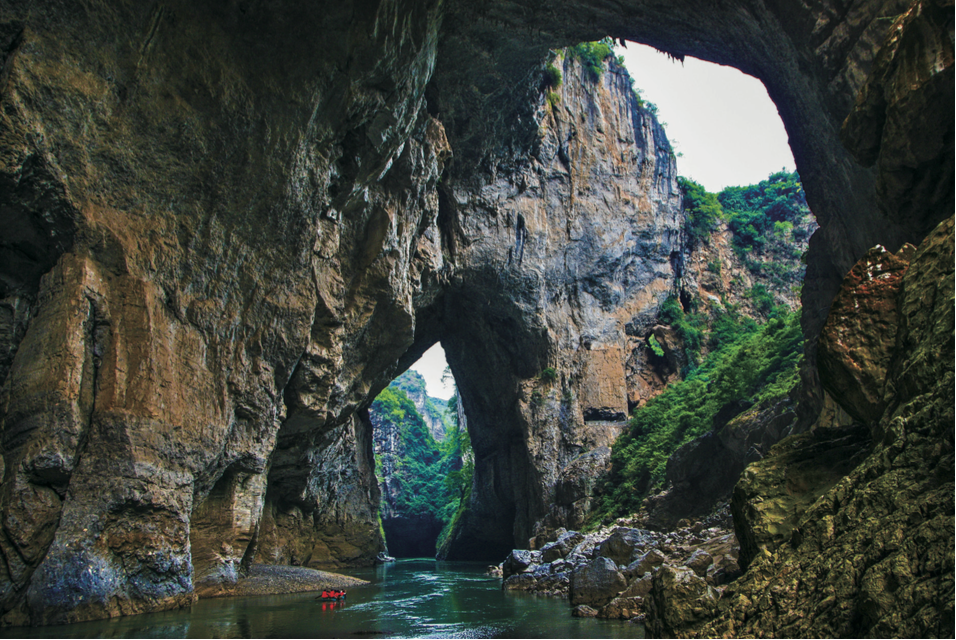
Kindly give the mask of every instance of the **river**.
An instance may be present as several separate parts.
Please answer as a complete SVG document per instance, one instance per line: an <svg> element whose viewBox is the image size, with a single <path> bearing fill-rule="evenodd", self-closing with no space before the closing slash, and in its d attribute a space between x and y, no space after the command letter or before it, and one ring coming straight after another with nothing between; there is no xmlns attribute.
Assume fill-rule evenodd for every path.
<svg viewBox="0 0 956 640"><path fill-rule="evenodd" d="M188 638L195 637L236 638L301 637L326 638L643 638L643 626L626 622L572 618L567 600L500 590L500 579L484 575L485 566L473 563L450 563L424 559L406 559L373 569L352 571L352 575L371 581L372 586L350 590L345 604L317 602L315 593L257 597L206 599L187 609L53 627L5 629L3 637L84 638Z"/></svg>

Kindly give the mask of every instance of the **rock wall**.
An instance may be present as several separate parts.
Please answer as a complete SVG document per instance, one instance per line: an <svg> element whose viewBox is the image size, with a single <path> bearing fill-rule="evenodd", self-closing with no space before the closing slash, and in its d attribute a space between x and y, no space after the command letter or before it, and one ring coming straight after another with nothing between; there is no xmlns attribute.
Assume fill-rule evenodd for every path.
<svg viewBox="0 0 956 640"><path fill-rule="evenodd" d="M952 3L866 0L847 8L828 0L800 4L630 0L622 4L419 2L388 0L377 4L238 1L226 3L43 0L0 5L0 363L3 481L0 491L0 618L6 625L59 623L175 607L235 576L252 556L274 562L329 564L369 561L380 550L370 428L360 409L437 339L445 345L468 414L477 463L471 513L454 547L460 555L506 551L531 536L549 506L558 472L580 452L610 443L619 427L606 420L625 408L603 381L621 374L614 360L648 324L674 279L680 225L671 163L660 127L629 102L626 77L606 72L600 97L568 80L556 111L546 104L540 76L548 49L609 34L735 66L763 80L783 119L820 229L811 242L803 297L804 325L811 342L804 413L816 415L821 396L813 379L813 343L844 273L873 245L915 244L952 211ZM853 156L840 145L839 127L863 85L859 126L846 132ZM922 113L941 113L928 136Z"/></svg>
<svg viewBox="0 0 956 640"><path fill-rule="evenodd" d="M612 444L627 415L625 360L629 352L640 347L662 301L675 289L676 273L673 257L681 252L680 199L673 156L659 123L635 102L626 73L614 63L597 81L574 59L562 60L564 81L554 106L539 92L537 117L540 123L532 150L524 162L490 183L450 180L442 186L454 223L468 243L459 245L455 258L460 274L445 293L438 332L456 379L469 424L476 460L475 482L470 510L453 537L449 558L477 557L495 559L540 532L534 526L554 501L554 487L561 469L582 452Z"/></svg>
<svg viewBox="0 0 956 640"><path fill-rule="evenodd" d="M901 279L871 270L873 256L866 256L847 278L840 296L851 296L888 281L898 292L897 331L882 342L867 345L870 357L885 353L891 363L880 380L885 404L881 417L840 428L821 428L781 441L766 459L749 467L734 491L732 506L745 574L723 594L712 621L656 628L662 635L718 635L916 637L948 637L953 634L954 570L954 455L953 451L954 343L954 223L951 217L922 243ZM871 308L850 317L832 313L828 326L869 316L873 322L884 323L885 309ZM873 406L867 398L847 395L847 409L852 415L866 416ZM853 356L829 347L825 357L849 363L863 355L864 348L854 349Z"/></svg>

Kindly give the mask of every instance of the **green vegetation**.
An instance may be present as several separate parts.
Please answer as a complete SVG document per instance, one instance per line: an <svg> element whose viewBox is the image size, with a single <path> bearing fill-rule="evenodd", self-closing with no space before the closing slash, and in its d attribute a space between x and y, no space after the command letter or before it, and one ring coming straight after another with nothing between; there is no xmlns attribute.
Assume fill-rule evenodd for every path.
<svg viewBox="0 0 956 640"><path fill-rule="evenodd" d="M430 421L444 423L447 427L448 416L444 401L428 396L425 381L422 375L413 370L408 370L392 382L390 386L404 391L410 398L423 398L423 413Z"/></svg>
<svg viewBox="0 0 956 640"><path fill-rule="evenodd" d="M440 549L446 542L467 509L471 495L474 472L474 456L468 431L459 425L457 407L458 399L457 392L448 401L449 414L452 418L448 436L445 441L445 455L451 460L456 462L451 467L458 467L452 469L445 478L446 489L452 497L454 508L451 517L447 520L437 540L436 548Z"/></svg>
<svg viewBox="0 0 956 640"><path fill-rule="evenodd" d="M554 367L547 367L541 371L538 377L541 381L549 384L555 382L558 377L558 373Z"/></svg>
<svg viewBox="0 0 956 640"><path fill-rule="evenodd" d="M555 64L556 60L548 63L545 69L543 82L547 100L552 109L555 109L560 101L560 95L556 90L562 86L563 78L562 72L559 67Z"/></svg>
<svg viewBox="0 0 956 640"><path fill-rule="evenodd" d="M593 82L598 82L602 77L604 70L604 61L608 58L613 56L613 41L609 38L605 38L597 42L586 42L575 45L567 49L568 55L581 61L588 75Z"/></svg>
<svg viewBox="0 0 956 640"><path fill-rule="evenodd" d="M663 349L656 337L654 335L650 335L648 339L648 344L654 354L659 357L663 357L665 354Z"/></svg>
<svg viewBox="0 0 956 640"><path fill-rule="evenodd" d="M696 366L704 343L704 330L706 326L707 319L704 314L694 312L686 313L678 299L674 296L670 296L661 307L660 317L661 321L671 326L677 330L685 347L685 354L689 367L688 371L681 372L685 376Z"/></svg>
<svg viewBox="0 0 956 640"><path fill-rule="evenodd" d="M444 478L450 470L448 463L443 457L438 443L434 440L425 423L406 393L399 388L390 386L381 392L372 405L372 410L398 428L404 453L395 463L396 479L401 488L396 497L396 508L404 516L421 518L430 517L445 522L451 517L451 513L446 513L451 498L444 487Z"/></svg>
<svg viewBox="0 0 956 640"><path fill-rule="evenodd" d="M434 401L426 396L426 410L432 409L442 415L446 428L444 440L437 442L405 390L414 392L423 381L417 372L410 376L404 374L382 391L372 404L371 411L397 427L400 438L400 451L393 460L395 472L393 479L398 485L395 508L400 515L406 517L431 518L444 524L439 543L446 538L456 519L460 517L469 498L474 467L470 441L467 431L459 428L457 416L457 393L447 404L443 411L434 406ZM380 478L383 471L382 456L376 456L376 473Z"/></svg>
<svg viewBox="0 0 956 640"><path fill-rule="evenodd" d="M794 239L800 241L807 240L799 225L810 213L798 174L782 171L770 175L767 179L757 184L744 187L727 187L716 196L726 213L729 225L735 236L735 243L741 251L761 251L775 235L779 237L779 231L789 225L789 231L799 230ZM784 223L783 228L777 223Z"/></svg>
<svg viewBox="0 0 956 640"><path fill-rule="evenodd" d="M790 286L802 277L802 269L794 267L793 263L801 254L798 244L806 241L813 227L811 214L797 173L782 171L770 175L767 180L745 187L729 187L717 194L708 193L700 184L682 177L678 179L682 192L686 219L685 231L692 245L706 241L717 228L718 221L723 220L732 232L734 250L751 272L777 287Z"/></svg>
<svg viewBox="0 0 956 640"><path fill-rule="evenodd" d="M563 76L561 70L557 67L553 61L546 64L544 82L546 87L552 89L557 89L561 87L563 80Z"/></svg>
<svg viewBox="0 0 956 640"><path fill-rule="evenodd" d="M681 189L683 197L683 206L686 217L685 229L694 244L705 240L717 229L717 223L723 216L723 209L716 195L706 191L704 187L698 183L683 177L678 177L678 183Z"/></svg>
<svg viewBox="0 0 956 640"><path fill-rule="evenodd" d="M599 520L634 512L651 490L661 486L668 458L680 446L712 430L714 416L729 403L746 399L756 403L788 393L798 380L798 364L802 356L803 339L799 324L799 312L773 317L764 327L759 327L751 320L736 321L728 314L711 337L717 347L685 380L669 385L664 392L634 412L629 428L618 439L613 448L611 473L601 489L601 506L593 517Z"/></svg>

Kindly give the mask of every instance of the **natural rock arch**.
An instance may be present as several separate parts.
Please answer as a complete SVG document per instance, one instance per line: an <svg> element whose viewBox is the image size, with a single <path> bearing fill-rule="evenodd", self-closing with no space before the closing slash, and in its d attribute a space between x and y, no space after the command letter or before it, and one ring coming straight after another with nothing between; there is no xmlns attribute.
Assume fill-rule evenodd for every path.
<svg viewBox="0 0 956 640"><path fill-rule="evenodd" d="M487 236L508 247L517 221L490 204L486 188L521 192L528 184L510 183L535 145L539 68L547 49L609 34L735 66L762 79L781 112L811 204L823 226L810 247L803 323L812 342L843 273L871 245L916 241L952 210L952 10L939 3L865 2L844 10L827 2L806 6L634 0L611 9L586 3L500 3L489 7L394 0L363 8L350 5L240 2L226 7L175 1L155 6L51 2L0 9L4 156L0 178L5 226L13 230L0 244L5 321L2 342L3 461L0 610L6 623L54 623L172 607L191 601L194 584L227 578L257 550L266 560L364 561L377 551L370 439L358 411L395 373L404 354L426 342L428 316L461 293L467 300L504 271L475 241ZM576 335L550 335L553 324L532 322L543 288L534 286L505 317L528 323L528 368L514 367L502 382L522 413L522 393L544 363L585 376L594 349L570 349ZM548 499L549 479L536 470L516 506L512 536L525 536ZM909 10L920 36L874 60L895 15ZM863 87L867 98L850 136L870 170L856 163L839 142L840 125ZM890 90L895 73L911 68L925 81L903 96ZM913 114L925 105L949 129L926 143L927 121ZM479 356L449 329L453 367ZM617 292L591 285L578 289L599 307ZM515 292L534 283L526 244ZM653 281L670 283L669 249ZM529 235L550 228L521 211ZM655 304L646 298L627 312L632 317ZM229 506L234 516L226 523L211 515ZM476 406L485 392L477 382L470 393ZM925 141L913 154L902 140Z"/></svg>

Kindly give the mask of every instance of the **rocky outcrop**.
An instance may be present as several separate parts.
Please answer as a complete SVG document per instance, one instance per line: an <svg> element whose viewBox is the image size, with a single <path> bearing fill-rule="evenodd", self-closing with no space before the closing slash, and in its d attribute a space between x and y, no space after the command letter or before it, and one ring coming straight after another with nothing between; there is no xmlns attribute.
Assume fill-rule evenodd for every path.
<svg viewBox="0 0 956 640"><path fill-rule="evenodd" d="M764 80L785 122L820 230L811 242L803 301L811 373L815 338L844 273L869 247L917 242L953 210L951 141L925 113L952 113L951 4L944 2L779 3L559 2L549 4L389 1L370 6L347 3L76 3L48 0L0 7L0 221L0 355L3 482L0 492L0 614L4 623L59 623L180 606L193 600L195 585L234 580L253 557L275 563L330 564L370 562L381 549L370 427L360 410L435 340L445 344L471 424L477 464L472 503L452 546L457 554L500 556L539 532L561 470L579 454L611 443L620 425L601 419L620 412L623 394L606 393L605 378L630 372L613 364L644 340L679 265L680 236L672 165L662 129L630 100L628 80L616 70L604 73L600 96L586 91L570 61L557 109L546 102L540 74L549 49L610 34L736 66ZM836 134L890 29L903 45L875 61L871 87L894 88L879 137L880 168L867 169L842 149ZM897 400L947 380L900 359L908 375L887 381ZM940 442L918 412L905 418L919 443ZM909 157L918 158L913 189L875 187L910 169ZM938 50L936 59L917 55L922 83L907 83L909 54ZM903 306L902 336L923 317ZM884 612L881 596L869 586L868 613ZM823 401L819 393L804 405L811 416ZM913 7L903 23L883 19ZM947 499L929 500L927 514Z"/></svg>
<svg viewBox="0 0 956 640"><path fill-rule="evenodd" d="M797 635L947 637L953 634L954 453L952 448L954 327L953 219L943 222L920 246L901 281L897 319L898 327L886 380L885 409L878 423L843 430L819 429L782 441L768 458L750 467L735 491L735 523L747 572L720 598L716 620L701 626L670 630L676 634L793 636ZM845 476L834 465L853 467Z"/></svg>
<svg viewBox="0 0 956 640"><path fill-rule="evenodd" d="M902 279L916 249L907 243L895 256L879 245L871 250L851 269L831 307L831 311L820 337L819 367L822 384L856 419L868 424L878 422L884 410L884 386L898 328L897 299Z"/></svg>
<svg viewBox="0 0 956 640"><path fill-rule="evenodd" d="M644 523L649 528L661 530L673 529L681 520L700 518L719 503L727 501L747 465L764 457L773 445L793 428L795 420L792 401L785 396L773 398L740 413L715 430L680 447L667 461L664 491L646 498L641 508L646 511ZM731 415L743 407L732 407Z"/></svg>
<svg viewBox="0 0 956 640"><path fill-rule="evenodd" d="M458 244L454 260L460 270L431 314L442 327L441 341L455 376L469 424L476 459L475 478L469 509L452 535L447 558L501 558L517 545L561 527L576 526L586 505L570 506L587 495L566 499L545 523L562 472L584 451L597 451L614 443L627 412L625 359L631 350L646 348L641 335L650 327L661 303L674 288L676 272L670 256L681 249L680 200L673 157L660 124L636 102L627 75L613 60L597 82L573 57L562 60L564 81L553 105L541 92L535 115L537 126L530 155L485 184L477 176L442 183L446 213L470 244Z"/></svg>
<svg viewBox="0 0 956 640"><path fill-rule="evenodd" d="M540 551L514 550L502 564L502 588L568 598L574 616L646 621L649 628L667 629L679 626L674 620L701 620L711 613L724 586L739 575L738 552L733 534L723 524L727 523L727 506L723 506L705 519L666 534L628 526L635 522L622 519L616 524L588 534L566 531Z"/></svg>

